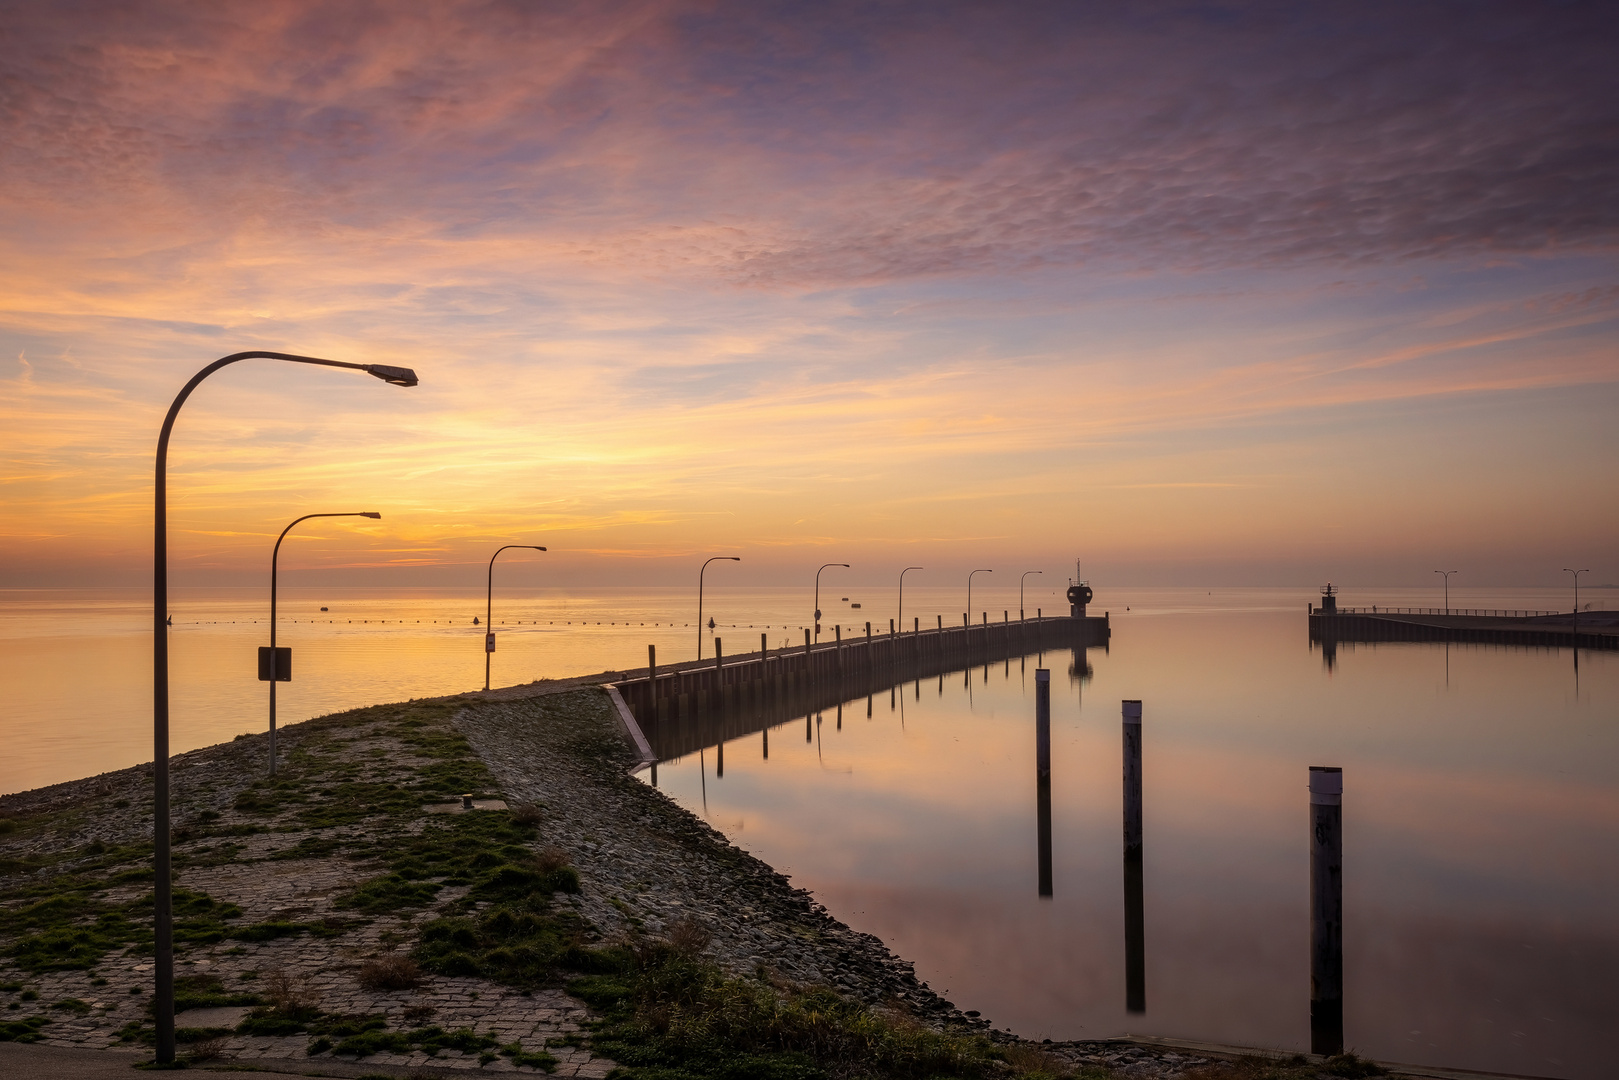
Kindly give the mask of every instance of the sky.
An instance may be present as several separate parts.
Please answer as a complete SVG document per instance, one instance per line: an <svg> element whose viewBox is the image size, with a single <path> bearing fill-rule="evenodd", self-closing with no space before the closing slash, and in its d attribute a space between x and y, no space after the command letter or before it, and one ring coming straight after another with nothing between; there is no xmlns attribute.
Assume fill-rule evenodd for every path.
<svg viewBox="0 0 1619 1080"><path fill-rule="evenodd" d="M741 555L732 584L796 583L824 561L852 563L851 581L885 581L906 564L946 577L976 566L1062 574L1080 557L1091 580L1138 584L1427 584L1438 566L1475 585L1556 585L1567 565L1619 583L1619 15L1601 3L829 3L710 2L60 2L0 4L0 587L137 584L150 577L153 451L165 409L188 377L218 356L255 348L415 368L421 385L401 390L359 374L250 359L210 377L181 411L169 459L171 581L179 586L259 582L282 526L303 513L378 510L380 522L308 523L281 560L295 581L385 586L481 584L489 551L506 542L548 546L513 584L677 584L710 554Z"/></svg>

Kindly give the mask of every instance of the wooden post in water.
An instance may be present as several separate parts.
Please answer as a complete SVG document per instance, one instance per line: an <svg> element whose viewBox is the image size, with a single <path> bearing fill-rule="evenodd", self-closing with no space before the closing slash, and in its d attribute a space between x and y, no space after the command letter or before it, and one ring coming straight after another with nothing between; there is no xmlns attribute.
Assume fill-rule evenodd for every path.
<svg viewBox="0 0 1619 1080"><path fill-rule="evenodd" d="M1338 767L1310 766L1309 775L1311 826L1311 1051L1316 1054L1335 1055L1343 1052L1343 920L1342 887L1342 769Z"/></svg>
<svg viewBox="0 0 1619 1080"><path fill-rule="evenodd" d="M1051 817L1050 695L1050 671L1042 668L1036 671L1036 725L1038 881L1038 895L1043 898L1053 897Z"/></svg>
<svg viewBox="0 0 1619 1080"><path fill-rule="evenodd" d="M1145 1013L1143 824L1142 819L1142 703L1138 700L1124 700L1123 705L1123 828L1125 903L1126 973L1126 1006L1129 1013Z"/></svg>

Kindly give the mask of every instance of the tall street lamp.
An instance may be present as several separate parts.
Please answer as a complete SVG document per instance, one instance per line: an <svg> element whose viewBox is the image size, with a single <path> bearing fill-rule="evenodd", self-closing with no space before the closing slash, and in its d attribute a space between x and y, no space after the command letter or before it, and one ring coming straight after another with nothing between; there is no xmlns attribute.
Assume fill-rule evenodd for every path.
<svg viewBox="0 0 1619 1080"><path fill-rule="evenodd" d="M1032 574L1043 574L1043 571L1036 570L1034 571L1024 571L1020 578L1020 621L1025 618L1024 611L1024 588L1026 577Z"/></svg>
<svg viewBox="0 0 1619 1080"><path fill-rule="evenodd" d="M379 512L311 513L294 520L282 531L273 549L270 607L270 644L265 662L260 663L260 677L269 680L269 775L275 775L277 760L277 681L290 681L290 649L288 655L288 665L285 671L281 670L280 655L276 648L277 628L277 570L279 549L284 538L293 527L302 522L314 518L341 517L362 517L370 519L381 519Z"/></svg>
<svg viewBox="0 0 1619 1080"><path fill-rule="evenodd" d="M993 570L987 569L972 570L969 574L967 586L967 609L966 613L967 623L970 627L971 599L972 578L976 573L983 572L993 572Z"/></svg>
<svg viewBox="0 0 1619 1080"><path fill-rule="evenodd" d="M1458 570L1448 570L1450 571L1435 570L1434 572L1442 575L1444 579L1444 605L1445 615L1449 613L1448 602L1448 577L1452 574L1459 572Z"/></svg>
<svg viewBox="0 0 1619 1080"><path fill-rule="evenodd" d="M410 369L385 365L350 363L269 351L246 351L225 356L202 369L185 385L171 404L162 426L155 456L153 713L154 721L153 825L154 831L154 966L156 1059L159 1064L171 1064L175 1059L172 906L172 875L169 784L169 707L167 621L166 500L166 456L172 430L180 408L203 380L225 366L239 361L258 358L363 371L396 386L417 386L417 375Z"/></svg>
<svg viewBox="0 0 1619 1080"><path fill-rule="evenodd" d="M898 614L896 628L899 632L903 632L903 583L905 574L913 570L921 570L926 568L912 566L914 567L908 567L901 571L899 578L899 593Z"/></svg>
<svg viewBox="0 0 1619 1080"><path fill-rule="evenodd" d="M720 556L708 558L700 569L699 582L698 635L698 648L697 659L702 660L702 642L703 580L707 565L713 561L741 561L739 557L726 557Z"/></svg>
<svg viewBox="0 0 1619 1080"><path fill-rule="evenodd" d="M1574 601L1573 626L1577 634L1579 606L1578 601L1578 582L1580 574L1590 572L1590 569L1577 569L1563 568L1564 572L1568 572L1574 575Z"/></svg>
<svg viewBox="0 0 1619 1080"><path fill-rule="evenodd" d="M506 545L496 550L489 563L486 597L486 629L485 638L486 672L485 691L490 690L490 673L491 659L495 646L495 639L492 620L492 571L495 559L502 551L514 548L529 549L543 552L547 550L545 546L525 545Z"/></svg>
<svg viewBox="0 0 1619 1080"><path fill-rule="evenodd" d="M818 642L821 614L818 597L819 575L824 569L834 566L849 568L850 564L835 564L829 563L821 566L816 572L815 581L814 640Z"/></svg>

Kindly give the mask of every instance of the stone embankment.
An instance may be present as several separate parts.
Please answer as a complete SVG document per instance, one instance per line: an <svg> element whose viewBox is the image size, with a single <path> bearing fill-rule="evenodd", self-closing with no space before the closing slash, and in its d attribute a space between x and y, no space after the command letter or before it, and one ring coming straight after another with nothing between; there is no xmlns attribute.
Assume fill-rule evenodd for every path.
<svg viewBox="0 0 1619 1080"><path fill-rule="evenodd" d="M534 968L533 956L585 956L607 944L699 934L705 958L731 974L785 987L817 985L938 1031L988 1035L1007 1047L1017 1041L960 1012L917 980L910 964L833 918L808 894L628 772L636 760L609 695L594 687L535 688L358 710L283 729L283 769L269 780L264 739L254 736L180 756L174 764L177 949L183 1051L193 1060L328 1074L545 1070L563 1076L606 1077L616 1063L591 1051L593 1014L555 970ZM0 1039L150 1054L150 769L136 768L0 799ZM1113 1042L1022 1046L1028 1066L1005 1065L1005 1075L1175 1077L1216 1064L1214 1058ZM536 917L510 939L490 937L506 906L518 911L514 881ZM460 810L460 794L473 793L482 809Z"/></svg>

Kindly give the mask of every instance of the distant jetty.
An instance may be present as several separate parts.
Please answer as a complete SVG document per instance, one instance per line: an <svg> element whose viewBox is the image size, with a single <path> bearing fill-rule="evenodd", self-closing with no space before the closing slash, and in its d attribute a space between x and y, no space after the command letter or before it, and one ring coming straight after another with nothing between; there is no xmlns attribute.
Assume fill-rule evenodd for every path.
<svg viewBox="0 0 1619 1080"><path fill-rule="evenodd" d="M1386 607L1339 607L1337 590L1330 584L1323 589L1320 603L1308 606L1310 640L1320 642L1417 642L1440 641L1560 648L1619 650L1619 610L1556 612L1503 609L1457 609Z"/></svg>

